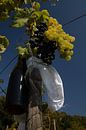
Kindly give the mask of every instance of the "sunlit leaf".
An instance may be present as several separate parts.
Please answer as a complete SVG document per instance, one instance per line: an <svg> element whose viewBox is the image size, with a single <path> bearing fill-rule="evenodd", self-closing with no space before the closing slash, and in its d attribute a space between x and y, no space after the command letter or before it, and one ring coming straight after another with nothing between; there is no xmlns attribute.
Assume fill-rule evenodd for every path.
<svg viewBox="0 0 86 130"><path fill-rule="evenodd" d="M6 49L9 44L9 40L5 37L7 36L4 36L0 35L0 53L3 53Z"/></svg>
<svg viewBox="0 0 86 130"><path fill-rule="evenodd" d="M12 25L10 26L17 28L23 27L27 22L28 20L28 18L20 18L16 20L12 23Z"/></svg>
<svg viewBox="0 0 86 130"><path fill-rule="evenodd" d="M9 45L9 41L6 36L4 36L0 35L0 44L4 45L4 47L7 47Z"/></svg>
<svg viewBox="0 0 86 130"><path fill-rule="evenodd" d="M27 48L19 46L18 48L17 46L17 48L19 55L24 56L28 56L29 55L28 50Z"/></svg>
<svg viewBox="0 0 86 130"><path fill-rule="evenodd" d="M41 15L40 11L36 11L34 12L33 12L31 17L37 20L39 19Z"/></svg>
<svg viewBox="0 0 86 130"><path fill-rule="evenodd" d="M49 17L45 15L43 15L43 19L45 23L46 22L49 20Z"/></svg>
<svg viewBox="0 0 86 130"><path fill-rule="evenodd" d="M40 8L40 3L36 2L33 2L32 4L32 8L38 11Z"/></svg>
<svg viewBox="0 0 86 130"><path fill-rule="evenodd" d="M49 14L48 10L42 10L41 13L43 15L49 16Z"/></svg>
<svg viewBox="0 0 86 130"><path fill-rule="evenodd" d="M5 45L0 45L0 53L4 53L6 49L4 46Z"/></svg>
<svg viewBox="0 0 86 130"><path fill-rule="evenodd" d="M24 18L28 18L28 17L30 14L30 10L27 8L15 8L15 12L14 19Z"/></svg>
<svg viewBox="0 0 86 130"><path fill-rule="evenodd" d="M27 4L31 2L31 0L24 0L24 3Z"/></svg>

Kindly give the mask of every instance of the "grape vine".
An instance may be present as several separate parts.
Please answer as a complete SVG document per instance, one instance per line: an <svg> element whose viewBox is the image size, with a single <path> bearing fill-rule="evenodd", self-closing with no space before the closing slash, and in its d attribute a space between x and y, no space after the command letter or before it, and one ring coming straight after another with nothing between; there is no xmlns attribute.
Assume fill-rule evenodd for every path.
<svg viewBox="0 0 86 130"><path fill-rule="evenodd" d="M41 10L40 12L40 7L39 3L35 2L34 2L28 12L29 12L29 17L26 23L26 29L27 33L30 37L29 43L33 52L34 55L35 53L35 56L43 60L43 62L48 63L46 64L50 64L53 62L51 61L55 59L55 50L57 49L59 51L60 57L66 59L66 60L70 60L73 54L73 51L74 45L71 43L75 41L75 38L72 36L71 36L65 32L64 31L61 24L54 18L50 16L49 12L46 10Z"/></svg>
<svg viewBox="0 0 86 130"><path fill-rule="evenodd" d="M43 60L43 62L48 63L46 64L50 64L53 62L51 61L55 59L55 53L56 49L58 50L60 57L66 59L66 60L70 60L73 54L73 51L74 45L72 44L75 40L75 38L66 33L63 29L62 26L55 18L51 17L48 11L49 10L43 9L45 10L40 10L40 6L39 2L35 2L34 0L18 0L20 1L14 0L1 0L0 3L0 9L2 13L0 15L0 20L6 20L8 17L9 19L10 13L13 9L14 11L14 20L12 24L11 23L11 27L13 27L17 28L25 26L26 28L26 33L29 37L28 44L29 42L33 55ZM26 47L23 47L19 46L18 49L19 55L28 57L30 52L26 42ZM8 45L5 47L0 38L0 53L3 53ZM31 5L31 7L30 8L26 7L22 8L23 7L19 6L25 3L26 4L30 3ZM5 39L6 41L6 37L4 37Z"/></svg>

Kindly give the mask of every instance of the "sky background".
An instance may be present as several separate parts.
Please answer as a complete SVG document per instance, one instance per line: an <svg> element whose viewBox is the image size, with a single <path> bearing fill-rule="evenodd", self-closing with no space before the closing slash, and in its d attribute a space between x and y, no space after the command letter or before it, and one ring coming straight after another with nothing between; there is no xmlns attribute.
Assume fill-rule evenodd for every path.
<svg viewBox="0 0 86 130"><path fill-rule="evenodd" d="M74 52L74 56L73 56L71 61L68 62L62 59L60 59L58 53L56 53L56 57L52 65L56 68L60 75L63 81L64 85L65 98L65 102L63 108L59 110L62 111L69 113L67 114L76 115L81 115L86 116L86 57L85 59L86 53L86 17L84 17L74 22L63 27L64 30L71 35L75 36L76 37L76 41L73 44L75 45ZM86 13L86 0L59 0L59 1L55 7L52 6L48 3L42 4L42 9L45 8L47 8L52 16L56 18L62 25L67 22L81 15ZM23 44L24 41L28 39L24 32L25 28L17 29L9 28L9 26L11 21L10 19L6 22L0 22L0 34L2 35L6 35L10 40L10 44L7 50L3 55L3 58L1 62L0 63L0 72L9 62L13 57L17 55L16 46L16 45ZM4 84L0 86L3 88L7 88L8 84L9 75L14 67L16 63L16 60L11 63L10 65L1 75L0 73L0 78L3 78L4 80Z"/></svg>

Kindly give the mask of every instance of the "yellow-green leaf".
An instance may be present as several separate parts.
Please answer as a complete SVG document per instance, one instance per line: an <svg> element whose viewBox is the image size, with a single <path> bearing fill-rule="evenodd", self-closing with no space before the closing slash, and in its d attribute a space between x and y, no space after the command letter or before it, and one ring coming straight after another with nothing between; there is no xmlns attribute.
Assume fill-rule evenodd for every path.
<svg viewBox="0 0 86 130"><path fill-rule="evenodd" d="M0 53L3 53L6 49L9 44L9 40L5 37L7 36L4 36L0 35Z"/></svg>
<svg viewBox="0 0 86 130"><path fill-rule="evenodd" d="M7 48L3 47L5 46L0 44L0 53L4 53L6 49Z"/></svg>
<svg viewBox="0 0 86 130"><path fill-rule="evenodd" d="M28 20L28 18L20 18L16 20L12 23L12 25L10 26L17 28L23 27L27 22Z"/></svg>
<svg viewBox="0 0 86 130"><path fill-rule="evenodd" d="M26 4L29 4L33 1L31 0L24 0L25 5Z"/></svg>
<svg viewBox="0 0 86 130"><path fill-rule="evenodd" d="M19 46L17 49L19 54L19 55L24 56L24 55L28 55L28 49L24 47Z"/></svg>
<svg viewBox="0 0 86 130"><path fill-rule="evenodd" d="M41 13L43 15L49 16L49 14L48 10L42 10Z"/></svg>
<svg viewBox="0 0 86 130"><path fill-rule="evenodd" d="M36 2L33 2L32 4L32 8L38 11L40 8L40 3Z"/></svg>

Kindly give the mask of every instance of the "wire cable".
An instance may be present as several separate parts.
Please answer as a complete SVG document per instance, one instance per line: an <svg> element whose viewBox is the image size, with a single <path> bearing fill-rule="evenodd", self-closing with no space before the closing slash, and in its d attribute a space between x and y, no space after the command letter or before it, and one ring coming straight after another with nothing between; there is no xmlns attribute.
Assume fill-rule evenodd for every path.
<svg viewBox="0 0 86 130"><path fill-rule="evenodd" d="M18 56L17 54L15 57L11 59L9 63L0 71L0 74L2 74L9 66ZM0 88L1 92L5 94L6 96L6 93L2 87L0 85Z"/></svg>
<svg viewBox="0 0 86 130"><path fill-rule="evenodd" d="M3 94L4 93L6 96L6 91L5 93L4 89L2 89L1 85L0 88Z"/></svg>
<svg viewBox="0 0 86 130"><path fill-rule="evenodd" d="M0 71L0 76L9 66L18 56L17 54L15 57L11 59L9 63Z"/></svg>
<svg viewBox="0 0 86 130"><path fill-rule="evenodd" d="M86 16L86 14L83 14L79 16L63 24L63 26L69 25L69 24L74 22Z"/></svg>

